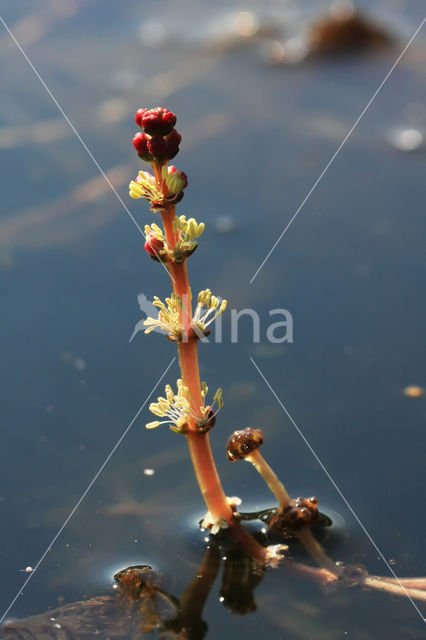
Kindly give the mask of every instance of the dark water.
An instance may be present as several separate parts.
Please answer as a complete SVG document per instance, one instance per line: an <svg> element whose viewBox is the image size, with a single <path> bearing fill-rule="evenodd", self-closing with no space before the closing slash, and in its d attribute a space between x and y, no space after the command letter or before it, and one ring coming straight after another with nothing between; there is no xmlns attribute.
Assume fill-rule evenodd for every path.
<svg viewBox="0 0 426 640"><path fill-rule="evenodd" d="M190 183L179 211L207 222L206 232L189 266L193 290L209 287L236 309L254 308L261 316L261 343L253 345L248 319L231 345L229 316L223 320L224 343L200 346L202 375L212 389L224 387L225 406L213 434L213 447L228 495L240 495L246 509L272 505L267 491L249 465L226 463L223 444L234 427L261 426L266 436L265 453L292 495L318 495L322 509L339 515L325 544L333 558L364 565L373 573L388 575L387 567L249 360L252 356L398 576L424 575L424 439L425 397L409 398L402 393L406 385L426 386L424 366L424 196L425 152L406 153L393 149L387 138L394 127L426 129L425 84L426 46L424 28L252 285L249 281L420 22L423 9L421 2L375 2L371 8L400 38L394 50L291 67L266 65L262 45L303 25L313 5L271 2L259 14L264 36L234 43L228 5L203 3L63 2L2 2L2 14L56 98L140 225L153 221L144 203L129 200L126 185L140 167L129 142L134 132L133 113L138 106L164 104L176 112L183 141L177 164L188 173ZM144 254L141 236L4 28L0 33L2 100L0 138L2 198L0 237L2 312L2 453L0 479L1 541L1 611L6 609L27 576L20 570L35 565L174 355L171 344L154 335L127 342L140 315L136 294L165 296L169 291L165 273ZM109 591L114 572L130 564L149 564L162 574L166 588L179 596L202 560L204 542L195 524L204 511L182 439L164 429L146 433L143 425L152 418L145 408L9 613L22 618L73 600ZM424 624L408 599L353 590L331 593L279 570L269 572L256 590L257 612L235 617L219 602L220 580L213 589L204 612L211 638L268 634L273 638L422 638ZM288 308L294 320L294 344L272 345L265 338L269 309ZM218 216L231 216L236 231L220 234L215 226ZM256 5L234 3L231 11L256 10ZM172 383L179 374L175 363L165 380Z"/></svg>

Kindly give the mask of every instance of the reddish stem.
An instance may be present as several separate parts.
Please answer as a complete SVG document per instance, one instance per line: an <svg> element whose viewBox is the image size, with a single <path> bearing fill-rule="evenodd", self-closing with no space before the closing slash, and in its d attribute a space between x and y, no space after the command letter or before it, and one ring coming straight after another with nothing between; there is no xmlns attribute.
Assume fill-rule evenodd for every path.
<svg viewBox="0 0 426 640"><path fill-rule="evenodd" d="M208 509L215 520L224 519L230 523L233 519L232 509L228 503L220 481L211 451L208 433L199 433L195 427L196 419L204 417L201 411L203 404L197 352L198 341L191 329L192 315L192 298L186 262L178 263L169 260L167 264L172 283L173 292L181 297L183 307L181 317L183 329L183 338L178 344L178 354L183 384L187 387L191 406L191 415L186 436L195 473L202 494ZM170 247L174 247L177 239L173 229L173 222L175 218L175 207L170 205L162 213L162 217L166 241ZM154 165L154 172L157 180L158 188L164 192L164 186L161 174L161 167Z"/></svg>
<svg viewBox="0 0 426 640"><path fill-rule="evenodd" d="M209 433L200 433L196 427L197 418L203 418L201 408L204 404L201 392L201 385L198 360L198 339L192 328L192 295L188 275L186 259L181 264L168 260L167 265L172 284L173 292L182 299L182 308L181 319L183 331L182 339L178 343L178 354L183 384L187 387L191 409L191 415L186 436L190 454L196 477L203 497L207 507L215 521L224 520L228 522L234 538L246 552L263 564L267 561L268 553L241 525L233 516L233 512L227 500L217 472L210 445ZM172 204L161 212L166 242L169 248L174 248L178 239L178 234L174 232L175 208ZM162 167L155 163L153 166L158 188L165 196L167 191L162 175Z"/></svg>

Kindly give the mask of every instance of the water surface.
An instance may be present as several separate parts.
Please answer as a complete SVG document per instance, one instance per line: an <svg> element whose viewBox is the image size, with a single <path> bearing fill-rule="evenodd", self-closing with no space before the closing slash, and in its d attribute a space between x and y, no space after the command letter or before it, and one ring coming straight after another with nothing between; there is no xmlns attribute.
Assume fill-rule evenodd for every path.
<svg viewBox="0 0 426 640"><path fill-rule="evenodd" d="M254 308L262 319L261 343L253 345L249 321L241 326L238 343L230 343L229 317L223 320L224 343L200 346L202 375L212 389L224 387L225 406L213 435L213 447L228 495L240 495L248 509L271 505L269 494L248 465L228 464L223 446L231 430L248 425L262 428L266 436L265 453L293 495L318 495L322 509L338 512L340 525L326 540L331 556L384 575L388 569L249 360L252 356L392 567L399 576L425 575L423 494L425 397L407 398L402 391L409 384L424 386L424 151L409 154L392 149L387 137L394 127L426 128L424 33L420 33L281 242L251 285L249 281L422 19L422 2L374 2L370 14L385 21L400 39L391 51L286 67L265 64L262 45L302 27L314 15L311 2L303 12L293 3L269 2L259 14L261 36L243 41L233 36L233 11L257 11L257 3L217 3L215 11L206 3L111 4L100 0L92 3L3 3L3 16L132 214L142 226L153 219L146 206L127 197L127 183L141 167L130 144L135 108L163 103L178 113L178 127L184 136L177 164L189 174L190 183L179 211L205 221L208 228L189 266L194 290L207 287L227 298L232 309ZM23 568L34 566L174 355L172 345L154 334L127 342L140 315L136 294L166 296L169 291L165 274L143 252L143 239L5 30L0 35L3 62L0 149L3 162L0 232L3 444L1 470L1 606L4 611L26 578ZM127 565L148 563L163 574L167 589L181 594L202 559L204 541L195 524L204 511L182 439L164 429L146 433L147 409L140 416L9 614L20 618L109 589L114 572ZM274 638L422 638L424 624L408 599L353 590L331 593L279 570L269 572L256 590L257 612L235 617L219 601L220 580L214 588L204 611L210 638L268 634ZM270 308L287 308L294 318L294 344L269 345L264 334ZM236 228L232 234L217 233L215 219L230 215ZM179 376L176 363L167 376L167 383Z"/></svg>

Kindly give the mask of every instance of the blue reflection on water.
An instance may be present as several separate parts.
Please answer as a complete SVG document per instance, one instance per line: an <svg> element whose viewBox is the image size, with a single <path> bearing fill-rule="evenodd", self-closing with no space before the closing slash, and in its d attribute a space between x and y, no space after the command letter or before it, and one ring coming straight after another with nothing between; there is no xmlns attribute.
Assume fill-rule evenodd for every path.
<svg viewBox="0 0 426 640"><path fill-rule="evenodd" d="M252 355L387 558L395 558L397 575L421 574L423 514L417 506L422 483L424 399L405 398L402 391L407 384L425 385L422 341L425 306L421 274L424 249L423 185L424 153L400 154L388 145L387 134L394 125L425 127L422 36L414 55L401 63L252 286L248 282L391 65L394 53L303 65L290 69L264 66L257 43L244 48L218 49L217 30L208 28L211 7L162 3L148 8L129 1L124 8L98 1L93 8L77 3L70 16L52 15L26 49L104 170L114 169L112 182L141 224L151 219L144 205L128 201L126 182L140 169L129 142L133 133L132 114L138 105L162 102L177 111L184 140L178 163L191 177L180 211L207 221L207 231L190 265L194 290L208 286L230 300L232 308L254 307L263 318L272 307L289 308L294 318L295 342L279 352L265 342L252 346L248 325L241 331L239 344L229 343L229 320L224 321L225 343L201 347L201 372L211 388L224 387L226 404L214 433L214 449L227 491L262 505L269 496L250 468L226 463L222 447L231 429L249 424L262 427L267 435L265 450L293 495L315 494L345 519L344 560L364 564L375 573L387 570L249 362ZM167 295L168 285L161 270L144 256L142 239L115 197L98 178L97 171L18 52L3 34L1 42L8 64L2 71L4 105L0 144L4 160L0 230L1 284L4 312L0 332L3 345L2 396L4 434L0 492L3 536L1 597L5 607L22 582L21 568L36 562L170 360L170 345L157 336L127 342L138 316L137 293ZM128 563L152 562L181 589L200 557L202 539L172 523L195 521L203 512L183 442L165 431L144 432L145 411L15 607L14 614L24 616L55 604L59 595L69 602L100 587L97 576ZM369 626L392 621L384 615L373 622L374 605L383 596L351 596L337 615L333 601L301 582L292 597L283 585L283 595L297 606L304 599L346 621L345 631L363 632L355 610L362 607ZM270 576L262 582L257 626L244 619L237 621L249 638L258 636L258 628L286 628L268 606L281 583ZM139 40L137 25L147 19L177 24L162 48L146 47ZM415 30L422 4L402 4L397 15L380 3L379 12ZM13 27L33 9L31 3L5 7L5 17ZM217 215L231 215L239 232L221 236L212 224ZM406 632L415 613L403 599L393 604ZM237 622L207 605L217 626L232 631ZM265 24L282 9L273 4L261 15ZM142 475L145 466L157 468L153 479ZM140 556L135 557L135 538L143 545ZM290 11L281 24L296 18Z"/></svg>

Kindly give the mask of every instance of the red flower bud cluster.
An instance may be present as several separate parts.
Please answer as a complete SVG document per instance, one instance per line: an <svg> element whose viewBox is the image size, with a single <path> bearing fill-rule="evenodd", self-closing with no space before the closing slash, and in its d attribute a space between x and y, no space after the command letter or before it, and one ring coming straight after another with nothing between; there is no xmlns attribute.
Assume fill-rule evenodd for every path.
<svg viewBox="0 0 426 640"><path fill-rule="evenodd" d="M164 136L169 134L176 124L176 116L168 110L160 107L150 109L139 109L136 113L135 120L137 125L146 133L153 136L159 135Z"/></svg>
<svg viewBox="0 0 426 640"><path fill-rule="evenodd" d="M135 122L143 131L136 134L133 139L133 144L140 158L151 163L156 161L161 163L170 160L176 156L179 150L179 146L181 139L181 135L174 127L176 120L176 116L171 112L166 109L158 107L153 109L139 109L136 113Z"/></svg>

